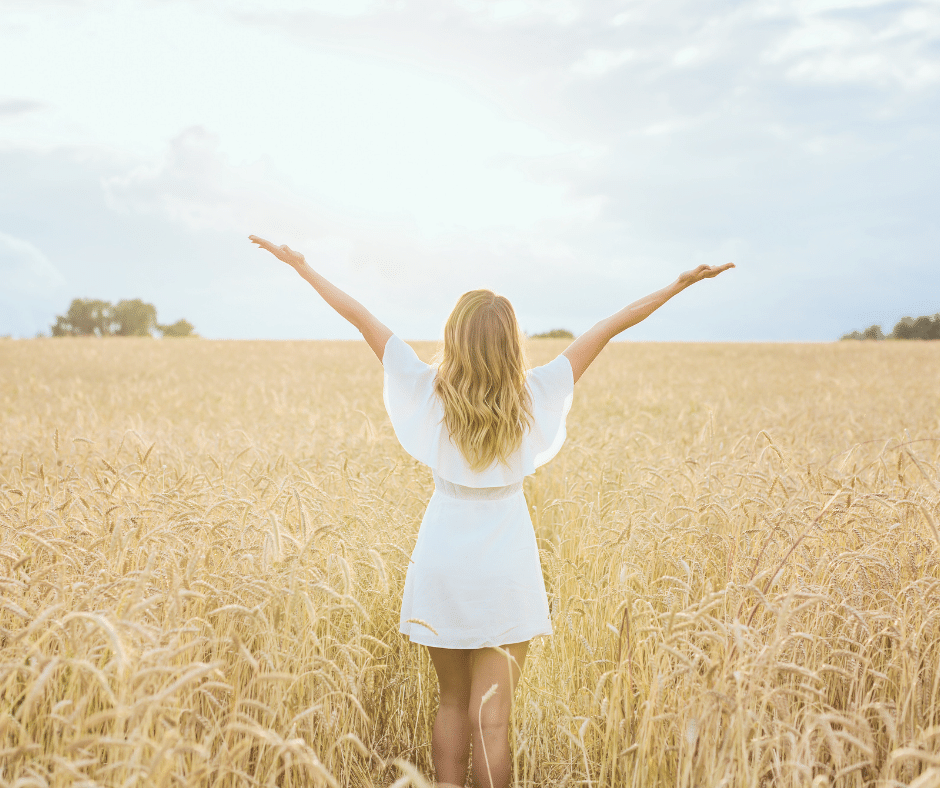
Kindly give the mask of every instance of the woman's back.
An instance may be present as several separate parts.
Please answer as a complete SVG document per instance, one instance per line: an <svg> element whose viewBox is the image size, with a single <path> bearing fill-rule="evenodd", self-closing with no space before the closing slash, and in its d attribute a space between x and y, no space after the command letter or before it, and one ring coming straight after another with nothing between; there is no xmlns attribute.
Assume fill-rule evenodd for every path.
<svg viewBox="0 0 940 788"><path fill-rule="evenodd" d="M430 467L441 478L466 487L499 487L519 482L557 454L566 438L565 421L572 402L574 385L571 365L563 354L545 365L529 370L524 377L530 400L531 419L516 448L503 462L495 460L483 470L476 470L453 440L446 424L444 406L434 387L438 369L421 361L410 346L394 334L388 341L383 356L383 365L385 369L384 400L395 432L404 449L417 460Z"/></svg>

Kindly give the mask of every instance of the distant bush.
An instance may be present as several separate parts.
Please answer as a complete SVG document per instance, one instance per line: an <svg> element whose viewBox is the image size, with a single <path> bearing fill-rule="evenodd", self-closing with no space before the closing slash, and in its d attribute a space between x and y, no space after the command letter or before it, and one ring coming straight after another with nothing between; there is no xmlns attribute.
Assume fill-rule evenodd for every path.
<svg viewBox="0 0 940 788"><path fill-rule="evenodd" d="M850 334L847 334L841 337L842 340L883 340L885 337L880 326L876 325L872 325L863 332L855 331Z"/></svg>
<svg viewBox="0 0 940 788"><path fill-rule="evenodd" d="M195 336L194 331L194 326L185 319L182 319L172 324L166 325L158 325L158 329L162 332L164 337L190 337Z"/></svg>
<svg viewBox="0 0 940 788"><path fill-rule="evenodd" d="M917 318L903 317L894 327L891 333L885 337L880 326L872 325L863 332L855 331L840 338L844 340L853 340L914 339L929 340L940 339L940 312L932 316L922 316Z"/></svg>
<svg viewBox="0 0 940 788"><path fill-rule="evenodd" d="M168 325L162 325L157 322L157 312L155 306L140 299L122 300L115 304L99 299L73 299L65 315L59 315L51 328L52 337L73 336L152 336L157 330L164 337L194 337L194 326L184 319Z"/></svg>
<svg viewBox="0 0 940 788"><path fill-rule="evenodd" d="M530 338L562 339L571 339L575 338L573 333L565 329L554 329L549 331L531 335Z"/></svg>

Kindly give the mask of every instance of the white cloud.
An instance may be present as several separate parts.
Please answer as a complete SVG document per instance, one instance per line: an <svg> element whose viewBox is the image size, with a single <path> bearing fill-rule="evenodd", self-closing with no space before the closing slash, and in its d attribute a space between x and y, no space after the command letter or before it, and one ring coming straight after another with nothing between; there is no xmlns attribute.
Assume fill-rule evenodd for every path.
<svg viewBox="0 0 940 788"><path fill-rule="evenodd" d="M681 49L675 53L672 59L673 64L678 67L686 67L694 64L702 60L704 52L699 47L693 46L688 46Z"/></svg>
<svg viewBox="0 0 940 788"><path fill-rule="evenodd" d="M592 49L584 53L583 57L571 67L572 72L577 75L591 78L603 76L625 64L636 57L636 53L631 48L619 51Z"/></svg>
<svg viewBox="0 0 940 788"><path fill-rule="evenodd" d="M883 87L898 86L906 90L924 89L940 82L940 55L935 44L940 38L940 10L925 3L915 7L900 4L884 7L880 4L857 2L797 4L789 16L795 24L792 30L765 52L764 61L785 66L787 75L793 80L833 84L857 83Z"/></svg>
<svg viewBox="0 0 940 788"><path fill-rule="evenodd" d="M877 85L895 83L911 90L925 87L940 82L940 63L930 62L916 56L909 57L887 54L851 54L845 53L803 58L786 72L793 79L824 83L863 83Z"/></svg>
<svg viewBox="0 0 940 788"><path fill-rule="evenodd" d="M456 0L457 5L471 12L478 18L497 23L510 23L542 18L556 24L567 25L578 19L582 13L581 4L572 0Z"/></svg>
<svg viewBox="0 0 940 788"><path fill-rule="evenodd" d="M855 11L895 5L898 0L793 0L781 4L793 12L802 15L824 14L836 11Z"/></svg>
<svg viewBox="0 0 940 788"><path fill-rule="evenodd" d="M433 293L448 292L448 299L473 286L474 277L490 277L504 282L514 279L510 270L535 272L537 252L572 260L574 252L555 236L561 226L584 226L594 220L602 206L602 197L586 197L575 201L565 217L556 216L482 235L467 227L427 232L417 222L358 216L304 196L263 165L234 166L222 152L219 137L200 128L189 128L176 137L158 159L135 166L125 173L101 178L108 205L119 214L140 214L162 218L196 233L220 233L243 242L250 233L302 250L310 263L340 283L353 283L380 298L410 294L433 280Z"/></svg>
<svg viewBox="0 0 940 788"><path fill-rule="evenodd" d="M381 9L384 4L383 0L216 0L215 5L221 12L250 13L256 12L273 13L316 13L339 17L352 18L369 14Z"/></svg>
<svg viewBox="0 0 940 788"><path fill-rule="evenodd" d="M12 120L20 117L43 109L44 105L40 102L27 99L7 99L5 100L0 100L0 121Z"/></svg>
<svg viewBox="0 0 940 788"><path fill-rule="evenodd" d="M270 174L260 164L253 167L238 167L231 165L219 148L219 138L199 126L185 130L170 142L164 154L154 161L137 165L125 174L106 177L102 182L109 205L116 211L161 214L196 231L207 229L217 231L240 230L264 208L280 201L264 197L276 189Z"/></svg>

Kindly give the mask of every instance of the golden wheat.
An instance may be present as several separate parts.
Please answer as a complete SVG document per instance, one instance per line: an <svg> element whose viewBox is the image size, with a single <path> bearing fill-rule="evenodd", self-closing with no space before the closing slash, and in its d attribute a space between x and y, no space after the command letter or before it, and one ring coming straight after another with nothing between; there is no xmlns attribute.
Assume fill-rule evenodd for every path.
<svg viewBox="0 0 940 788"><path fill-rule="evenodd" d="M0 341L0 756L0 784L12 786L427 786L436 685L426 652L397 634L404 571L432 485L430 473L400 450L381 405L381 369L363 343L162 342L112 339ZM940 378L940 342L787 346L618 344L607 349L579 384L563 453L526 482L556 634L532 643L512 717L514 766L518 786L934 786L940 784ZM542 340L528 349L534 364L548 361L565 344Z"/></svg>

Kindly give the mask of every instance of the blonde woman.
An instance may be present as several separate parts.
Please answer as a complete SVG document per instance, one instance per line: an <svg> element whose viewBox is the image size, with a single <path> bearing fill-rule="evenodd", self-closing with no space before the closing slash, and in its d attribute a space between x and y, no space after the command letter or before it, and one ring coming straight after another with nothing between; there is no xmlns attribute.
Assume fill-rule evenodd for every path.
<svg viewBox="0 0 940 788"><path fill-rule="evenodd" d="M385 368L384 401L397 437L409 454L432 469L435 489L423 519L406 576L399 631L428 648L439 680L440 702L432 733L432 756L439 786L463 787L472 748L472 777L480 787L505 788L512 777L508 732L512 693L523 667L530 639L553 633L535 538L522 487L523 478L556 455L565 439L565 423L575 383L611 338L646 318L681 290L734 266L701 266L680 276L675 282L599 322L550 363L527 371L520 333L510 301L485 289L463 294L446 323L442 361L436 367L421 362L412 349L356 301L311 269L302 254L252 235L249 239L295 269L338 313L358 329Z"/></svg>

